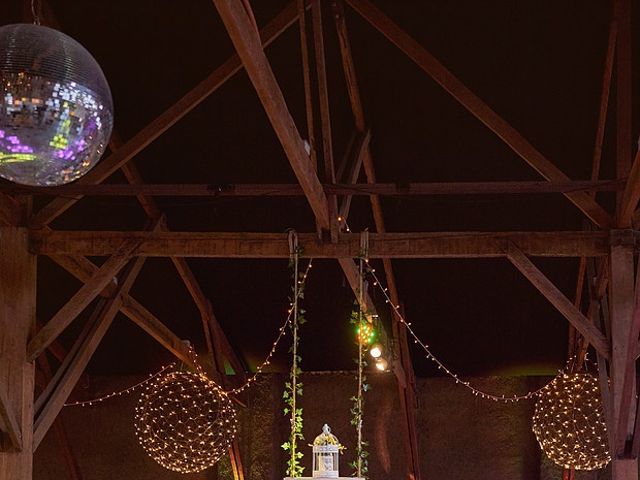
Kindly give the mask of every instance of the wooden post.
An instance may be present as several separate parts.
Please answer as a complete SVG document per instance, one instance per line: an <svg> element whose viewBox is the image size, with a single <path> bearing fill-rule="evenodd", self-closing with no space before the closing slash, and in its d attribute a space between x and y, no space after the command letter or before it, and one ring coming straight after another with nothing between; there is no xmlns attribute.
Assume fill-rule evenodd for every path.
<svg viewBox="0 0 640 480"><path fill-rule="evenodd" d="M612 345L611 366L612 403L613 411L612 425L606 427L614 430L615 442L618 447L615 451L611 452L613 468L613 480L638 480L638 460L626 455L627 444L633 432L633 420L625 421L623 425L619 425L621 415L631 419L635 418L632 412L625 412L621 410L623 402L622 394L625 379L629 340L633 319L635 302L634 287L634 261L633 254L634 248L632 232L627 230L612 232L611 242L610 279L611 337ZM626 408L634 409L635 405L631 401L631 406ZM629 366L635 369L635 362ZM636 392L633 388L631 394ZM623 445L621 451L619 445Z"/></svg>
<svg viewBox="0 0 640 480"><path fill-rule="evenodd" d="M3 431L0 453L0 478L15 480L32 480L32 447L34 380L34 364L27 360L26 349L28 338L35 324L36 276L36 257L28 252L28 234L26 228L12 227L1 227L0 232L0 385L5 393L5 406L6 415L14 420L18 430L17 435L21 448L15 447L4 432L8 431L4 421L0 426Z"/></svg>

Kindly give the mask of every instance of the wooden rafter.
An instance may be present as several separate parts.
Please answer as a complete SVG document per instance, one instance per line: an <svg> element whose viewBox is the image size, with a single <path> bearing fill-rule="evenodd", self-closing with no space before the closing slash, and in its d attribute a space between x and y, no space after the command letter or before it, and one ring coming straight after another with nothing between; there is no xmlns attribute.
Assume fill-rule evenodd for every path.
<svg viewBox="0 0 640 480"><path fill-rule="evenodd" d="M634 388L625 387L626 378L629 374L628 366L629 356L636 357L637 336L633 342L630 337L633 330L635 299L634 284L634 244L632 232L627 230L611 231L612 239L610 261L610 287L609 291L611 319L611 342L612 346L611 367L612 419L613 423L606 426L614 432L615 446L612 455L615 468L626 463L625 457L626 445L633 432L633 423L629 420L632 413L629 407L635 408L635 402L631 402L627 397L634 394ZM635 357L631 363L635 369ZM635 378L635 372L631 376Z"/></svg>
<svg viewBox="0 0 640 480"><path fill-rule="evenodd" d="M344 14L344 7L341 1L334 1L332 5L345 79L355 124L358 135L354 141L357 158L348 180L355 183L363 163L368 184L375 182L375 171L369 147L369 131L365 129L364 110L361 101L355 66L352 55L349 36ZM401 408L404 418L405 448L407 460L408 480L420 480L420 464L418 446L415 382L413 367L408 347L406 329L402 328L398 319L394 318L392 325L392 334L396 344L398 361L394 362L395 371L401 370L402 376L398 376L399 396ZM401 307L391 259L384 258L383 265L391 300L396 306ZM378 195L370 195L370 201L377 233L385 233L386 229L380 201ZM345 212L341 209L340 214L345 221L350 207L351 196L346 196L343 205Z"/></svg>
<svg viewBox="0 0 640 480"><path fill-rule="evenodd" d="M31 479L33 467L32 443L33 419L34 366L26 357L26 347L29 335L35 324L36 290L36 258L28 252L28 236L25 228L7 227L0 227L0 306L0 388L2 392L2 408L7 421L1 421L3 428L10 429L15 443L19 443L22 448L11 448L8 441L2 443L5 448L0 448L0 479Z"/></svg>
<svg viewBox="0 0 640 480"><path fill-rule="evenodd" d="M92 170L76 182L82 185L94 185L100 183L121 167L197 106L242 68L242 63L237 55L232 55L229 59L178 101L108 157L103 160ZM285 30L296 21L298 15L296 6L294 1L277 16L266 26L261 31L262 44L268 45L272 42ZM78 201L81 197L72 198L56 198L40 210L31 220L31 226L40 227L51 222Z"/></svg>
<svg viewBox="0 0 640 480"><path fill-rule="evenodd" d="M62 377L77 354L80 347L84 344L91 329L98 319L104 310L104 307L108 299L100 297L93 308L92 312L80 333L76 338L68 354L61 363L59 367L37 397L34 406L34 413L37 415L42 409L60 382ZM40 355L38 358L38 364L40 358L46 358L46 355Z"/></svg>
<svg viewBox="0 0 640 480"><path fill-rule="evenodd" d="M117 250L100 268L93 277L86 282L78 291L42 328L28 344L28 359L33 360L58 337L58 336L89 304L113 279L116 275L128 261L136 247L136 241L125 241Z"/></svg>
<svg viewBox="0 0 640 480"><path fill-rule="evenodd" d="M618 219L618 225L622 228L630 228L632 225L633 215L640 199L640 149L636 154L631 171L622 195Z"/></svg>
<svg viewBox="0 0 640 480"><path fill-rule="evenodd" d="M86 367L88 363L121 307L123 296L128 293L139 273L146 259L145 257L138 257L130 262L129 266L122 276L114 296L107 301L87 330L86 336L80 338L74 355L69 362L64 362L61 368L65 367L63 372L34 423L34 450L38 446L53 423Z"/></svg>
<svg viewBox="0 0 640 480"><path fill-rule="evenodd" d="M16 414L13 410L8 398L7 394L5 391L5 385L0 384L0 429L6 433L11 443L15 449L20 450L22 449L22 433L18 422L18 418Z"/></svg>
<svg viewBox="0 0 640 480"><path fill-rule="evenodd" d="M632 83L632 0L614 0L614 15L617 23L616 68L616 169L618 178L628 175L631 168L632 158L632 110L633 106Z"/></svg>
<svg viewBox="0 0 640 480"><path fill-rule="evenodd" d="M31 236L31 249L36 254L53 256L68 255L104 256L113 254L120 246L123 240L134 239L139 242L135 255L163 257L175 256L221 258L289 258L289 247L287 237L285 233L159 232L133 231L32 231ZM370 233L369 258L476 258L505 257L509 242L514 242L529 256L565 257L594 256L607 256L609 236L607 232L593 231L563 231L559 232L462 232ZM319 242L315 233L299 233L299 239L303 257L326 258L357 258L360 254L360 234L343 234L336 244Z"/></svg>
<svg viewBox="0 0 640 480"><path fill-rule="evenodd" d="M362 132L352 148L353 155L349 157L349 170L345 183L329 184L321 184L325 194L354 196L365 195L397 196L462 195L544 194L576 192L622 191L627 183L625 179L617 180L573 181L560 182L532 181L462 182L360 183L351 182L358 170L358 165L371 155L368 151L368 133ZM37 188L8 184L0 185L0 191L33 195L88 196L137 196L150 218L155 218L161 213L150 204L149 196L188 197L237 197L302 196L306 194L299 184L145 184L131 166L128 164L122 168L131 184L112 184L84 185L75 183L57 187Z"/></svg>
<svg viewBox="0 0 640 480"><path fill-rule="evenodd" d="M19 204L16 200L9 196L5 194L0 194L0 226L14 226L18 225L20 218L20 209Z"/></svg>
<svg viewBox="0 0 640 480"><path fill-rule="evenodd" d="M123 301L121 312L129 318L181 361L193 367L193 360L185 343L166 327L162 322L130 295L122 295ZM52 255L51 259L81 281L86 282L98 271L98 267L92 262L83 256ZM115 293L116 283L112 282L105 287L100 296L110 298Z"/></svg>
<svg viewBox="0 0 640 480"><path fill-rule="evenodd" d="M285 152L315 216L318 225L327 230L332 230L331 226L337 222L337 217L330 218L331 208L309 157L304 149L304 145L286 104L285 100L264 52L259 43L246 11L239 0L213 0L250 78ZM352 289L359 299L358 290L354 275L356 267L351 258L356 258L360 254L343 257L339 262ZM370 313L375 311L375 307L369 296L365 294L365 307ZM324 125L323 136L330 135L330 125ZM334 245L339 242L339 238L332 231L332 240ZM335 180L332 163L330 177Z"/></svg>
<svg viewBox="0 0 640 480"><path fill-rule="evenodd" d="M230 363L240 379L245 379L245 372L243 366L229 342L214 314L210 303L204 294L185 258L175 257L171 259L180 277L194 300L200 312L207 348L215 361L218 349ZM155 199L142 193L135 196L151 221L159 219L163 214ZM123 172L131 185L143 185L142 176L132 161L122 167ZM116 149L121 147L121 142L117 134L111 142ZM162 220L159 225L161 229L168 230L166 221Z"/></svg>
<svg viewBox="0 0 640 480"><path fill-rule="evenodd" d="M507 257L516 267L558 310L605 358L610 356L610 348L609 343L606 338L599 329L576 308L573 304L531 261L522 250L519 246L514 243L510 243L507 250Z"/></svg>
<svg viewBox="0 0 640 480"><path fill-rule="evenodd" d="M222 357L228 361L237 376L242 380L246 380L245 368L229 342L213 311L211 303L205 295L195 277L185 258L179 257L172 257L172 261L175 267L178 271L200 312L204 325L206 331L210 332L212 344L214 348L219 350ZM224 364L218 367L224 369Z"/></svg>
<svg viewBox="0 0 640 480"><path fill-rule="evenodd" d="M512 126L495 112L491 108L456 77L428 51L411 37L380 10L367 0L347 0L348 4L408 56L471 113L489 128L531 166L547 180L556 181L569 181L568 177L541 153ZM589 218L597 225L604 228L610 226L612 222L608 213L592 198L582 191L564 194L571 201Z"/></svg>
<svg viewBox="0 0 640 480"><path fill-rule="evenodd" d="M322 154L324 169L324 178L327 183L332 184L336 183L336 175L334 159L331 121L325 54L324 37L322 17L322 2L318 0L312 0L312 12L313 34L317 80L318 99L322 140ZM337 200L335 195L331 194L327 196L327 203L331 234L333 241L337 240L339 230Z"/></svg>
<svg viewBox="0 0 640 480"><path fill-rule="evenodd" d="M59 415L54 422L53 426L60 451L65 462L69 476L69 480L82 480L83 477L76 458L74 455L64 423L62 416ZM37 364L44 377L45 382L50 382L53 376L49 362L46 355L40 355L37 360Z"/></svg>
<svg viewBox="0 0 640 480"><path fill-rule="evenodd" d="M601 324L601 319L609 315L603 302L606 288L606 282L594 281L588 281L589 300L588 317L596 327L600 328ZM603 411L606 425L613 425L612 414L613 416L609 374L607 366L607 359L601 353L596 350L599 386L600 386ZM600 265L601 268L596 268L594 259L588 259L587 264L588 278L593 279L597 277L602 279L603 275L598 276L597 272L603 270L604 265ZM614 451L615 447L615 442L613 429L607 428L607 440L609 447L609 451ZM584 356L579 356L577 361L580 365L584 360ZM610 342L610 335L605 327L605 334ZM607 264L610 257L605 257ZM584 343L588 346L588 342Z"/></svg>
<svg viewBox="0 0 640 480"><path fill-rule="evenodd" d="M353 144L348 169L345 180L347 184L355 186L361 171L365 153L368 149L371 136L369 130L356 133ZM353 194L348 194L342 200L338 214L338 221L345 227L349 215ZM369 187L369 183L364 188L366 189Z"/></svg>
<svg viewBox="0 0 640 480"><path fill-rule="evenodd" d="M632 306L633 312L628 335L626 339L626 345L622 346L623 354L620 359L623 363L618 363L617 368L622 371L622 383L619 387L619 393L620 411L615 432L621 432L616 438L615 450L621 454L625 451L627 436L621 433L625 431L635 407L636 369L636 360L638 353L637 347L640 336L640 284L636 283ZM635 279L640 278L640 263L636 270ZM633 286L633 277L629 283ZM634 261L631 258L631 266Z"/></svg>
<svg viewBox="0 0 640 480"><path fill-rule="evenodd" d="M590 288L591 296L586 316L593 319L595 324L595 317L601 309L604 301L609 280L609 257L601 257L597 263L597 268L594 269L597 274L590 276L588 284ZM577 351L577 365L583 363L589 347L589 342L580 336ZM605 322L605 336L610 339L610 333L607 322ZM589 260L593 259L587 259L587 267L589 267Z"/></svg>
<svg viewBox="0 0 640 480"><path fill-rule="evenodd" d="M609 24L609 31L607 45L607 51L605 55L600 99L597 125L592 160L591 181L596 181L599 179L602 160L602 153L608 110L610 94L617 35L617 21L616 16L612 14ZM576 289L575 304L577 308L580 308L581 302L581 295L584 283L584 277L586 269L587 259L583 257L580 260ZM573 355L579 342L574 328L570 325L569 330L569 355ZM581 348L588 346L588 342L582 342ZM590 194L595 198L596 191L591 191ZM579 359L583 358L582 350L578 355ZM591 309L592 302L589 306Z"/></svg>
<svg viewBox="0 0 640 480"><path fill-rule="evenodd" d="M330 223L327 198L318 179L303 142L288 108L263 49L257 33L253 27L244 7L239 0L213 0L234 45L241 59L267 114L309 203L321 227L329 229Z"/></svg>

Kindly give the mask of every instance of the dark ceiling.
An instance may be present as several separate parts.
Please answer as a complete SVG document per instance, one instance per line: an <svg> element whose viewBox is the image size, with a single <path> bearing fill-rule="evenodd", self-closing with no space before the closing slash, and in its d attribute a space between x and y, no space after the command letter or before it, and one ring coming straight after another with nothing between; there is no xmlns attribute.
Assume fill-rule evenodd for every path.
<svg viewBox="0 0 640 480"><path fill-rule="evenodd" d="M572 179L589 179L610 13L608 1L410 1L374 0L376 4L420 42ZM394 260L400 293L408 319L441 360L463 375L550 373L562 365L566 355L567 323L509 262L497 260ZM541 178L498 138L361 18L347 7L347 17L366 115L372 132L371 149L380 182L537 180ZM117 131L124 140L131 137L234 53L231 43L211 0L168 1L130 0L93 1L49 0L62 29L85 45L102 65L114 95ZM239 73L134 159L148 183L285 183L297 181L245 72ZM251 367L265 356L285 313L290 280L286 261L220 260L192 259L188 260L230 340ZM565 197L546 195L383 198L388 231L574 230L583 228L583 216ZM299 231L314 231L313 215L304 198L158 198L172 230L282 232L291 227ZM302 354L306 370L351 369L356 349L348 319L354 300L336 261L318 260L309 279L305 301L309 322L303 329ZM131 294L181 336L204 348L198 312L168 259L149 259ZM125 317L118 317L93 359L89 370L102 373L149 373L170 358L167 353ZM58 229L143 229L146 218L133 197L84 198L51 226ZM294 25L266 50L299 130L306 131L298 28ZM325 9L327 57L335 157L342 156L353 128L330 8ZM45 322L79 288L79 283L45 257L39 261L38 317ZM535 262L568 297L574 297L578 260L550 259ZM356 197L349 221L352 232L374 228L367 197ZM609 116L601 178L614 178L614 101ZM260 26L275 16L288 1L251 1ZM420 350L411 350L418 375L438 374ZM20 0L9 0L8 16L1 23L19 22ZM62 341L70 344L85 318L70 326ZM612 194L600 194L598 200L611 209ZM288 360L283 352L273 368L286 368ZM375 293L383 317L390 319L381 297ZM118 172L109 182L125 182ZM634 112L640 110L636 94Z"/></svg>

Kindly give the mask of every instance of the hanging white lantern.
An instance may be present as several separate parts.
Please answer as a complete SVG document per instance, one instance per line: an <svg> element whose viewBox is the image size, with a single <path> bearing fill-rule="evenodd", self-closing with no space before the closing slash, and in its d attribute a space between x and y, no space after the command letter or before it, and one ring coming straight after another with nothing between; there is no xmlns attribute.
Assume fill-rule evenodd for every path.
<svg viewBox="0 0 640 480"><path fill-rule="evenodd" d="M20 184L36 186L52 186L68 183L84 175L96 164L106 147L113 127L113 107L111 93L102 70L90 53L76 41L63 33L43 26L30 24L13 24L0 27L0 176Z"/></svg>
<svg viewBox="0 0 640 480"><path fill-rule="evenodd" d="M357 477L339 477L339 456L343 447L335 436L331 432L330 426L324 424L321 434L317 436L311 446L313 455L312 460L312 477L287 477L283 480L311 480L315 479L320 480L324 479L351 480L364 480L363 478Z"/></svg>
<svg viewBox="0 0 640 480"><path fill-rule="evenodd" d="M312 445L313 455L313 478L339 478L339 458L340 444L337 438L332 434L329 426L324 424L321 434L316 437Z"/></svg>

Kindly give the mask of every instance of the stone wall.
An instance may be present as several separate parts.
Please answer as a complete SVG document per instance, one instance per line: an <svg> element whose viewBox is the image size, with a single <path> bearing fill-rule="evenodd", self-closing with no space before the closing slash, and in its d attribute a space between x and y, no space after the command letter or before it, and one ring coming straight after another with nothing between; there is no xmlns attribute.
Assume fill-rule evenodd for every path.
<svg viewBox="0 0 640 480"><path fill-rule="evenodd" d="M530 428L534 402L529 401L507 404L481 399L448 378L418 379L418 426L423 480L560 480L561 469L542 457ZM218 468L203 473L184 476L161 468L144 454L135 438L132 420L137 394L112 399L93 407L69 407L64 409L63 417L84 480L112 480L119 477L129 480L232 479L228 461L221 462ZM283 478L287 455L279 446L287 439L288 423L282 412L282 395L285 375L264 375L245 397L248 408L241 411L240 442L247 480L275 480ZM311 475L310 443L326 421L347 449L340 459L343 476L353 473L347 464L354 459L355 433L350 421L351 398L355 393L355 377L353 372L303 373L304 393L300 403L304 411L304 445L306 474ZM366 394L364 435L369 444L369 478L373 480L404 480L406 468L403 429L396 382L392 374L370 374L369 378L372 389ZM69 478L52 431L35 454L34 480L61 480ZM512 396L536 388L547 379L531 377L470 379L484 390ZM91 393L101 394L136 382L130 378L92 378ZM581 480L605 480L609 476L607 470L577 476Z"/></svg>

